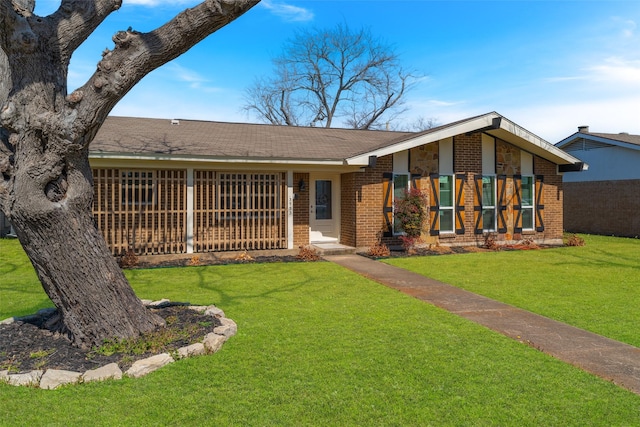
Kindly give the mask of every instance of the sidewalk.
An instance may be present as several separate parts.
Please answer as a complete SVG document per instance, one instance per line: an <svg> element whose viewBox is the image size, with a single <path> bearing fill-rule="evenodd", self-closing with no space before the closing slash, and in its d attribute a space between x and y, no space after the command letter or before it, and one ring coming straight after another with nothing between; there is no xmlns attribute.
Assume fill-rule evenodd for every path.
<svg viewBox="0 0 640 427"><path fill-rule="evenodd" d="M411 272L357 255L334 255L323 257L328 261L333 262L375 281L432 304L524 343L593 374L610 381L635 393L640 395L640 349L518 308L499 302Z"/></svg>

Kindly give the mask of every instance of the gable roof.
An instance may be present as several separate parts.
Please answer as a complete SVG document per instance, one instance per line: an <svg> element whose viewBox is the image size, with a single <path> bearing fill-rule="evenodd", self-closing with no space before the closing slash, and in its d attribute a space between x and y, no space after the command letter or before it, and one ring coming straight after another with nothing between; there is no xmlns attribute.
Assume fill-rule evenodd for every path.
<svg viewBox="0 0 640 427"><path fill-rule="evenodd" d="M94 158L137 158L199 160L229 162L254 162L345 165L367 165L371 156L383 156L465 133L485 132L557 164L578 164L579 160L522 128L497 113L493 112L440 126L420 132L406 132L300 127L187 120L171 120L109 116L90 145L90 155Z"/></svg>
<svg viewBox="0 0 640 427"><path fill-rule="evenodd" d="M617 146L635 150L640 150L640 135L634 135L626 133L610 134L612 133L596 133L585 131L579 131L557 143L556 146L570 152L575 151L579 151L606 147Z"/></svg>

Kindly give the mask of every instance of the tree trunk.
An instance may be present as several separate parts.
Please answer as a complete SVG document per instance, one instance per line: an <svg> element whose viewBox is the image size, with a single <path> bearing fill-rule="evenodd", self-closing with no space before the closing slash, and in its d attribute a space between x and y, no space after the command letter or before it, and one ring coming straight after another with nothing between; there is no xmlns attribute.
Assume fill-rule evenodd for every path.
<svg viewBox="0 0 640 427"><path fill-rule="evenodd" d="M134 293L94 223L92 211L93 188L92 177L86 153L80 152L66 159L66 165L58 170L56 176L42 180L35 155L15 174L15 199L10 217L19 238L36 271L45 291L57 308L59 317L56 327L70 338L75 345L85 348L102 344L105 339L136 337L164 324L163 320L146 309ZM22 146L34 146L33 141L29 145L23 142Z"/></svg>
<svg viewBox="0 0 640 427"><path fill-rule="evenodd" d="M56 12L46 17L33 15L34 0L0 0L0 207L12 223L22 244L36 271L45 291L58 309L57 325L79 347L99 346L105 339L134 338L165 323L161 318L150 313L135 295L94 223L92 211L93 185L87 148L114 105L148 73L183 53L210 34L223 27L257 4L260 0L207 0L180 13L166 24L147 34L131 30L118 32L113 39L116 48L105 51L96 71L86 84L68 95L67 75L70 58L75 50L109 15L120 7L121 0L64 0Z"/></svg>

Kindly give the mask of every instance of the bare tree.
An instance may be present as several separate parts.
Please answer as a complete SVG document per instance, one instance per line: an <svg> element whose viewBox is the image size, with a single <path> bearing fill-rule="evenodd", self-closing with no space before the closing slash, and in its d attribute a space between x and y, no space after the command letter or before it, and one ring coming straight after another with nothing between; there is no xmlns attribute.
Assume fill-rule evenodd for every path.
<svg viewBox="0 0 640 427"><path fill-rule="evenodd" d="M163 320L149 313L135 295L94 224L92 212L93 184L88 158L89 146L108 114L120 99L148 73L180 55L209 35L232 21L257 4L259 0L206 0L193 8L185 10L164 25L148 33L141 33L130 29L113 35L114 49L104 51L96 71L85 84L71 94L67 94L67 77L70 58L79 45L113 12L121 7L121 0L62 0L58 10L46 17L34 16L34 0L0 0L0 124L4 129L4 137L0 146L0 207L10 220L48 295L58 309L58 326L75 344L83 347L100 344L107 338L132 338L163 324Z"/></svg>
<svg viewBox="0 0 640 427"><path fill-rule="evenodd" d="M274 76L269 78L259 78L246 92L245 111L255 114L261 120L272 124L296 126L314 126L319 125L329 128L336 124L337 119L342 118L342 125L359 129L369 129L383 127L385 121L389 121L402 112L403 97L416 81L416 76L401 67L399 57L392 47L373 37L367 29L353 32L345 25L338 25L335 29L301 31L285 44L282 55L274 59Z"/></svg>

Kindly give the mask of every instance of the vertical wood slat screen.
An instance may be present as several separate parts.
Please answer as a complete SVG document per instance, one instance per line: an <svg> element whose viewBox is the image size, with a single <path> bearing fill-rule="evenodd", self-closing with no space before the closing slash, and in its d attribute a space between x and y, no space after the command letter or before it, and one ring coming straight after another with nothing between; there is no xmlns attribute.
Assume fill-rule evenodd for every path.
<svg viewBox="0 0 640 427"><path fill-rule="evenodd" d="M287 245L286 186L284 173L261 173L223 172L196 170L194 174L194 252L248 250L285 249Z"/></svg>
<svg viewBox="0 0 640 427"><path fill-rule="evenodd" d="M94 218L114 256L124 254L130 247L137 255L154 254L173 254L186 252L186 170L107 169L94 169Z"/></svg>

